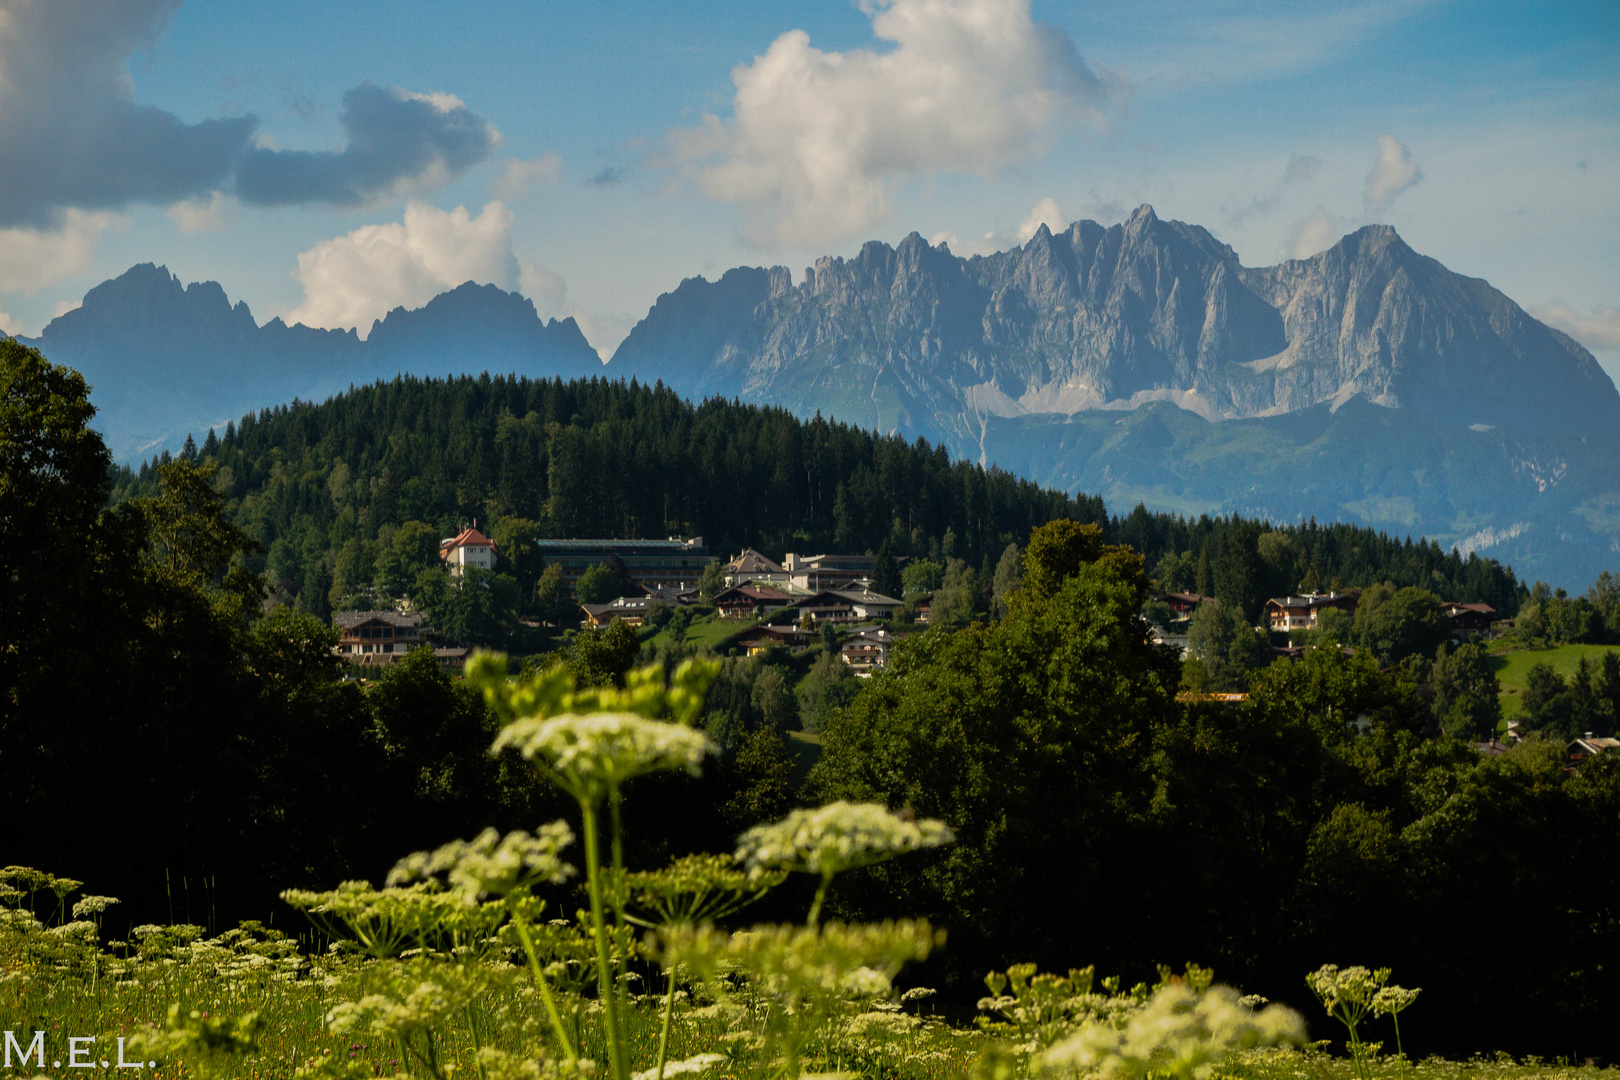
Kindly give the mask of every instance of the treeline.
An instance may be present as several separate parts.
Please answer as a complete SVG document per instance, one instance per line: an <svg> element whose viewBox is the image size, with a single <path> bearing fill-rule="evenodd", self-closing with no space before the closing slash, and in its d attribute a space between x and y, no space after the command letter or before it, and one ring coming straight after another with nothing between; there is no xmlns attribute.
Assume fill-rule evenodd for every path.
<svg viewBox="0 0 1620 1080"><path fill-rule="evenodd" d="M702 536L720 558L749 545L777 556L788 550L874 552L960 561L987 584L1004 552L1042 522L1063 518L1100 525L1111 540L1137 547L1164 588L1241 596L1240 607L1256 609L1266 596L1315 586L1420 585L1450 599L1483 600L1509 615L1524 591L1510 571L1493 561L1348 525L1272 525L1233 517L1192 519L1138 509L1110 519L1100 498L1045 489L999 469L953 460L944 447L877 434L821 418L800 421L785 410L714 399L692 405L664 387L597 379L564 382L483 375L445 380L404 378L351 391L320 404L294 403L250 415L187 446L181 457L214 461L232 521L263 549L249 556L249 569L267 574L283 599L320 616L375 592L399 596L435 555L423 537L446 536L476 517L493 536L506 521L556 537ZM159 459L114 475L114 502L151 492ZM538 567L517 578L520 606L534 607Z"/></svg>
<svg viewBox="0 0 1620 1080"><path fill-rule="evenodd" d="M419 520L446 536L474 517L487 526L507 518L531 519L544 535L563 538L702 536L717 555L749 545L774 551L873 550L898 531L908 549L948 537L955 553L977 563L1054 517L1101 521L1102 500L1054 492L1001 471L952 460L946 449L820 419L800 421L786 411L713 399L694 406L663 387L596 379L567 382L486 376L446 380L402 378L353 391L317 405L297 403L247 416L183 454L217 462L234 521L265 550L254 564L307 610L316 612L367 583L395 528ZM115 500L149 491L156 461L115 477Z"/></svg>
<svg viewBox="0 0 1620 1080"><path fill-rule="evenodd" d="M1316 520L1287 524L1260 523L1235 516L1194 518L1152 513L1140 505L1127 516L1112 520L1110 537L1141 552L1158 587L1166 591L1193 592L1234 602L1255 622L1266 597L1306 591L1341 591L1384 583L1427 590L1448 601L1491 604L1501 618L1510 618L1530 593L1508 567L1474 552L1465 557L1430 540L1394 537L1368 528L1341 523L1319 524Z"/></svg>

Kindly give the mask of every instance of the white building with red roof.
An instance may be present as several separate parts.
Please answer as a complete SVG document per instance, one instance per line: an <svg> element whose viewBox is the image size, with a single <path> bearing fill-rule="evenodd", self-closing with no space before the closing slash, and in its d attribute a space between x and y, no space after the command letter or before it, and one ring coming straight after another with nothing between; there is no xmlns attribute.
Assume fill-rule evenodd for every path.
<svg viewBox="0 0 1620 1080"><path fill-rule="evenodd" d="M491 571L496 563L498 552L496 544L478 530L475 522L454 537L441 540L439 553L452 574L461 574L469 566Z"/></svg>

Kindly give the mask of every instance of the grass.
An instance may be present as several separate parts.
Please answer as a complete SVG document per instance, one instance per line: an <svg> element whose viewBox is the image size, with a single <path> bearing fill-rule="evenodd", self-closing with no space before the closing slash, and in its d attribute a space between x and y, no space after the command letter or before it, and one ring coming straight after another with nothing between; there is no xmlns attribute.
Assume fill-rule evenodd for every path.
<svg viewBox="0 0 1620 1080"><path fill-rule="evenodd" d="M1505 647L1498 651L1493 649L1491 659L1501 688L1500 699L1504 717L1513 718L1526 715L1520 698L1527 687L1529 670L1535 663L1548 663L1565 679L1574 673L1579 660L1583 657L1592 665L1600 664L1604 653L1619 650L1615 646L1572 644L1554 647Z"/></svg>

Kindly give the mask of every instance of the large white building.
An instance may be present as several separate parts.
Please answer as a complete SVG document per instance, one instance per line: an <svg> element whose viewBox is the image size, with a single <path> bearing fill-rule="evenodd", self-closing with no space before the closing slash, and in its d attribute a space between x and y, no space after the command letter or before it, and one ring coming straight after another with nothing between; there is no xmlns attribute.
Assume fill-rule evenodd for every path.
<svg viewBox="0 0 1620 1080"><path fill-rule="evenodd" d="M440 546L440 556L453 574L461 574L469 566L491 571L495 567L498 551L496 544L477 530L476 523L456 536L442 540Z"/></svg>

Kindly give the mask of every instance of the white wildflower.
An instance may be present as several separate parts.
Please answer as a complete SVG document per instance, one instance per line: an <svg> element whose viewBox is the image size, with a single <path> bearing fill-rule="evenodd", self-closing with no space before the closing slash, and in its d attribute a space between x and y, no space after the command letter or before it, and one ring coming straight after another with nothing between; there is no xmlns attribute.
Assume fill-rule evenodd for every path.
<svg viewBox="0 0 1620 1080"><path fill-rule="evenodd" d="M534 836L519 830L502 837L492 828L487 828L472 841L454 841L433 851L415 853L399 861L387 877L387 885L396 886L446 872L451 888L470 904L487 895L500 897L541 884L562 884L575 870L560 858L560 851L574 840L567 822L558 821L543 826Z"/></svg>
<svg viewBox="0 0 1620 1080"><path fill-rule="evenodd" d="M113 905L120 903L117 898L95 895L84 897L72 906L72 917L75 919L102 914Z"/></svg>
<svg viewBox="0 0 1620 1080"><path fill-rule="evenodd" d="M878 804L856 804L838 801L816 809L795 811L781 821L748 829L739 839L737 857L755 874L774 869L796 870L827 875L880 861L893 855L952 842L955 836L943 822L931 819L910 821Z"/></svg>
<svg viewBox="0 0 1620 1080"><path fill-rule="evenodd" d="M1199 995L1183 984L1173 983L1160 988L1144 1008L1130 1016L1122 1030L1104 1021L1089 1020L1078 1032L1047 1049L1041 1060L1047 1069L1122 1078L1140 1078L1152 1075L1207 1080L1217 1063L1233 1051L1304 1041L1304 1021L1293 1011L1277 1005L1256 1012L1242 1005L1235 991L1219 986Z"/></svg>
<svg viewBox="0 0 1620 1080"><path fill-rule="evenodd" d="M716 1053L702 1053L683 1060L665 1063L661 1073L666 1078L683 1074L698 1074L726 1061L726 1056ZM657 1080L660 1070L656 1067L649 1069L632 1073L632 1080Z"/></svg>
<svg viewBox="0 0 1620 1080"><path fill-rule="evenodd" d="M566 789L582 801L595 803L628 780L649 772L683 769L697 776L703 757L719 749L704 733L678 724L648 719L628 713L602 713L587 715L568 714L550 719L524 718L507 725L494 742L494 751L515 746L526 759L542 758Z"/></svg>
<svg viewBox="0 0 1620 1080"><path fill-rule="evenodd" d="M1420 989L1409 989L1392 985L1380 988L1372 998L1371 1009L1375 1015L1398 1014L1414 1003L1421 991Z"/></svg>

